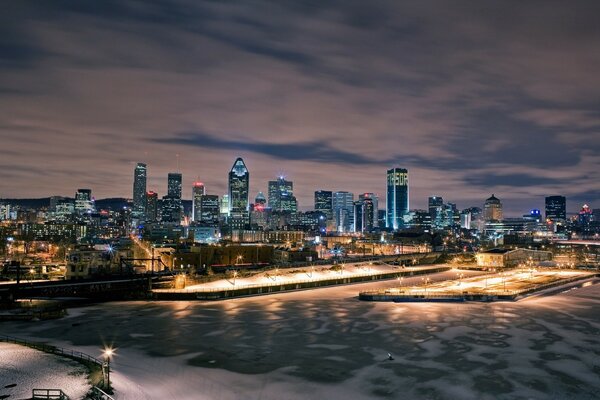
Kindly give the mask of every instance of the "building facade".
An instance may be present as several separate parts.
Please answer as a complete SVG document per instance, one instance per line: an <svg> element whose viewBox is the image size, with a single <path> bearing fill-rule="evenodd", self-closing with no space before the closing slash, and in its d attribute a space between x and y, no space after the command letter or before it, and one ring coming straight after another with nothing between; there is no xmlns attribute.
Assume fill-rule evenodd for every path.
<svg viewBox="0 0 600 400"><path fill-rule="evenodd" d="M409 189L408 170L403 168L392 168L387 171L387 197L386 201L387 205L387 227L396 230L404 227L404 218L407 214L409 210Z"/></svg>

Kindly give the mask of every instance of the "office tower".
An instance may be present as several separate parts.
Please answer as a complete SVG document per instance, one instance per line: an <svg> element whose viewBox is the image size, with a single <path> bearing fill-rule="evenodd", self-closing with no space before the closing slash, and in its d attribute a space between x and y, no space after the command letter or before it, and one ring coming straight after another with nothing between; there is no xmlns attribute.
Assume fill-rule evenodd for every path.
<svg viewBox="0 0 600 400"><path fill-rule="evenodd" d="M358 200L353 203L354 210L353 213L353 231L356 232L362 232L363 230L363 202L359 200Z"/></svg>
<svg viewBox="0 0 600 400"><path fill-rule="evenodd" d="M431 230L432 226L432 222L431 217L429 210L422 210L418 209L410 211L411 217L412 215L410 226L414 228L425 231L427 232Z"/></svg>
<svg viewBox="0 0 600 400"><path fill-rule="evenodd" d="M288 192L280 193L279 204L279 210L277 210L281 212L292 213L296 213L298 208L297 201L296 197L292 194Z"/></svg>
<svg viewBox="0 0 600 400"><path fill-rule="evenodd" d="M168 176L167 195L162 197L161 212L161 218L162 222L177 224L180 224L182 217L182 173L169 173Z"/></svg>
<svg viewBox="0 0 600 400"><path fill-rule="evenodd" d="M262 192L258 192L257 196L255 198L255 209L258 205L259 208L263 208L266 207L267 201L263 193Z"/></svg>
<svg viewBox="0 0 600 400"><path fill-rule="evenodd" d="M134 170L133 191L133 205L132 214L134 218L141 218L145 215L146 203L145 205L146 197L147 171L146 164L138 162Z"/></svg>
<svg viewBox="0 0 600 400"><path fill-rule="evenodd" d="M372 197L364 197L367 195L373 195L371 194L367 194L363 195L360 195L358 200L354 203L354 227L353 225L354 232L369 232L373 230L375 226L376 217L374 211L374 202Z"/></svg>
<svg viewBox="0 0 600 400"><path fill-rule="evenodd" d="M377 195L373 193L364 193L359 195L359 200L364 202L366 200L370 200L368 214L364 217L371 221L370 224L367 224L369 231L379 226L378 219L378 214L379 210L378 207L378 203L379 199Z"/></svg>
<svg viewBox="0 0 600 400"><path fill-rule="evenodd" d="M248 219L249 203L249 172L242 158L237 158L234 163L228 177L229 197L228 196L229 206L229 211L230 217L239 220L233 222L233 225L239 225L244 223L243 221Z"/></svg>
<svg viewBox="0 0 600 400"><path fill-rule="evenodd" d="M162 197L161 206L161 221L166 223L177 224L181 224L182 214L182 204L181 199L175 198L167 195Z"/></svg>
<svg viewBox="0 0 600 400"><path fill-rule="evenodd" d="M281 204L283 198L289 202L293 196L293 182L289 181L286 181L284 177L280 176L276 180L268 182L268 206L274 211L283 211L283 208Z"/></svg>
<svg viewBox="0 0 600 400"><path fill-rule="evenodd" d="M581 228L587 229L592 221L593 221L593 213L591 208L586 204L584 204L579 212L578 217L578 222Z"/></svg>
<svg viewBox="0 0 600 400"><path fill-rule="evenodd" d="M168 173L168 185L167 196L177 199L182 199L182 173Z"/></svg>
<svg viewBox="0 0 600 400"><path fill-rule="evenodd" d="M90 213L95 210L94 204L94 200L91 194L91 189L78 189L75 195L75 212L81 214Z"/></svg>
<svg viewBox="0 0 600 400"><path fill-rule="evenodd" d="M442 227L443 223L443 213L444 207L443 198L440 196L433 196L428 198L428 206L429 214L431 218L431 223L433 228L438 229Z"/></svg>
<svg viewBox="0 0 600 400"><path fill-rule="evenodd" d="M351 232L354 218L354 194L346 191L341 191L333 193L332 205L334 217L336 224L336 230L339 232Z"/></svg>
<svg viewBox="0 0 600 400"><path fill-rule="evenodd" d="M566 197L562 196L549 196L545 198L545 215L547 220L554 222L562 222L566 221Z"/></svg>
<svg viewBox="0 0 600 400"><path fill-rule="evenodd" d="M382 210L378 210L378 227L386 227L386 210L384 209L380 209Z"/></svg>
<svg viewBox="0 0 600 400"><path fill-rule="evenodd" d="M229 196L228 194L224 194L221 198L220 203L220 215L223 217L228 217L229 215Z"/></svg>
<svg viewBox="0 0 600 400"><path fill-rule="evenodd" d="M200 201L199 221L203 223L212 224L218 223L220 211L219 202L219 197L216 195L205 195L207 194L201 196Z"/></svg>
<svg viewBox="0 0 600 400"><path fill-rule="evenodd" d="M145 218L147 222L156 222L158 217L158 194L152 191L148 191L145 196L146 196L145 203Z"/></svg>
<svg viewBox="0 0 600 400"><path fill-rule="evenodd" d="M409 191L408 170L403 168L392 168L387 171L387 197L386 201L387 205L387 227L396 230L402 228L404 225L404 216L408 213L409 207Z"/></svg>
<svg viewBox="0 0 600 400"><path fill-rule="evenodd" d="M332 199L333 193L330 191L319 190L314 192L314 207L315 211L319 211L323 213L326 217L328 222L329 221L333 220L333 204Z"/></svg>
<svg viewBox="0 0 600 400"><path fill-rule="evenodd" d="M484 218L485 222L494 221L499 221L503 219L502 204L500 200L493 195L489 198L485 200L484 207Z"/></svg>
<svg viewBox="0 0 600 400"><path fill-rule="evenodd" d="M205 188L203 182L194 182L192 189L192 221L197 222L201 222L201 199L205 194Z"/></svg>

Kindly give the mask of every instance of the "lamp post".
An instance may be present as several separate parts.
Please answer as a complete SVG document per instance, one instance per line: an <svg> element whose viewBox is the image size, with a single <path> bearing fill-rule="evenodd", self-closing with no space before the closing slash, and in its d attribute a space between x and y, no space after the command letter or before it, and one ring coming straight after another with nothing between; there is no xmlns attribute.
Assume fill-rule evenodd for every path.
<svg viewBox="0 0 600 400"><path fill-rule="evenodd" d="M108 389L110 388L110 362L111 358L114 354L114 350L110 347L106 347L103 352L104 359L103 368L104 374L106 378L105 384L105 388Z"/></svg>
<svg viewBox="0 0 600 400"><path fill-rule="evenodd" d="M233 285L235 286L236 283L237 271L234 271L233 274Z"/></svg>

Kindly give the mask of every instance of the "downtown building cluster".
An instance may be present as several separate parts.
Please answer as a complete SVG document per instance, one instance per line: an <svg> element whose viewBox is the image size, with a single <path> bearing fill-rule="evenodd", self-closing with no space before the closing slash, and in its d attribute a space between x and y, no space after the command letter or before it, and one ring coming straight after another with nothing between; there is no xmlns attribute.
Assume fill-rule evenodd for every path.
<svg viewBox="0 0 600 400"><path fill-rule="evenodd" d="M579 213L567 215L565 196L549 196L545 198L545 211L534 209L517 218L504 217L502 201L493 194L480 205L459 210L455 203L445 201L441 195L429 196L427 209L410 209L409 170L397 167L389 169L381 179L386 185L385 200L375 193L356 194L347 191L315 190L313 208L300 212L293 182L280 175L267 183L266 195L260 192L251 197L250 186L250 173L243 159L237 158L227 174L227 192L220 195L213 193L202 183L197 181L191 185L191 201L183 199L184 187L182 173L174 172L168 174L164 195L159 196L157 189L149 190L147 164L139 163L134 167L132 198L95 200L90 189L78 189L73 197L51 196L48 203L28 206L18 202L0 201L0 238L6 247L7 238L47 241L69 244L83 243L94 244L117 240L133 234L151 242L175 242L186 240L195 243L243 242L282 243L302 243L320 237L349 237L359 240L392 242L402 237L418 238L436 248L443 243L455 243L457 248L474 248L483 242L522 244L553 237L570 238L598 237L600 230L600 210L583 205Z"/></svg>

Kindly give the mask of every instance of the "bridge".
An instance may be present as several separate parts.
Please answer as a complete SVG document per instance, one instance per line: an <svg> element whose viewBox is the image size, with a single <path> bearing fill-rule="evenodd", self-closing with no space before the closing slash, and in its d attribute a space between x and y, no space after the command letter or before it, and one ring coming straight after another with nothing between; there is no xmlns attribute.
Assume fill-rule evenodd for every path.
<svg viewBox="0 0 600 400"><path fill-rule="evenodd" d="M151 289L153 283L172 279L171 277L145 276L136 275L129 277L116 277L88 280L54 281L30 282L11 283L0 285L0 301L11 301L21 298L60 298L64 297L79 298L98 300L112 300L144 297L147 292Z"/></svg>

